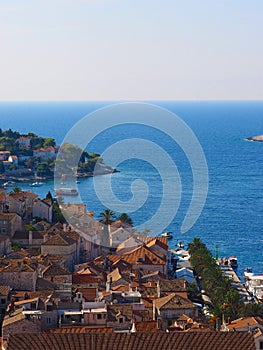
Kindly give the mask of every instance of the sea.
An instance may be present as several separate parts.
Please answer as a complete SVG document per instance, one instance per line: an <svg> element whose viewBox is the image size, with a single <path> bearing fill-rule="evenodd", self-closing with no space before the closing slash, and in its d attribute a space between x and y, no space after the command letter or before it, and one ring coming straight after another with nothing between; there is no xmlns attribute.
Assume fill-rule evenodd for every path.
<svg viewBox="0 0 263 350"><path fill-rule="evenodd" d="M131 216L135 227L149 230L149 234L153 235L168 231L174 236L169 242L170 248L175 248L179 242L184 242L185 246L195 237L200 237L215 257L216 253L221 257L236 256L239 264L238 272L241 276L246 267L252 267L255 273L263 273L263 237L262 233L263 215L263 142L246 142L245 137L263 134L263 101L146 101L145 103L164 111L175 114L193 132L201 147L206 161L208 173L208 193L202 210L191 227L184 232L182 225L190 205L194 187L194 171L191 164L191 156L199 158L197 150L186 150L176 138L172 138L166 131L175 127L166 118L159 117L160 128L149 126L151 118L141 123L132 123L133 115L128 116L132 122L104 127L101 117L96 120L97 111L105 110L107 116L107 108L118 105L116 101L110 102L0 102L0 126L2 130L10 129L25 133L32 132L40 136L54 138L59 146L70 132L84 117L87 130L96 126L96 134L93 139L88 138L86 150L102 154L110 147L111 152L118 155L120 161L117 165L118 173L81 179L78 185L80 198L65 198L66 201L81 201L87 205L87 210L94 211L96 219L105 208L113 209L117 213L126 212ZM54 181L46 181L41 187L30 187L30 183L18 183L23 190L30 190L42 198L50 191L54 194ZM107 154L103 160L110 165L111 159ZM190 138L184 140L187 144L192 142ZM126 144L121 141L132 141ZM92 119L87 118L92 113ZM171 160L175 165L171 166ZM156 218L152 219L157 212Z"/></svg>

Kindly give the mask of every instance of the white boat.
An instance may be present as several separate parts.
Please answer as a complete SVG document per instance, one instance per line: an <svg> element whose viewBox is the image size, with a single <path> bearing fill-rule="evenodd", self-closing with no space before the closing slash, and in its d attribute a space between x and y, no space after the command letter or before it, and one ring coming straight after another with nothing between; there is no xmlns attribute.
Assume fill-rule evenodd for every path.
<svg viewBox="0 0 263 350"><path fill-rule="evenodd" d="M172 232L164 232L166 233L162 233L161 236L166 238L171 239L173 237L171 233Z"/></svg>
<svg viewBox="0 0 263 350"><path fill-rule="evenodd" d="M251 267L247 267L245 270L243 276L244 274L244 279L247 280L251 278L254 274Z"/></svg>
<svg viewBox="0 0 263 350"><path fill-rule="evenodd" d="M180 241L177 243L177 246L181 249L185 248L184 247L184 243Z"/></svg>
<svg viewBox="0 0 263 350"><path fill-rule="evenodd" d="M249 293L250 293L255 297L260 300L263 300L263 275L256 275L252 274L246 281L245 284Z"/></svg>
<svg viewBox="0 0 263 350"><path fill-rule="evenodd" d="M43 183L41 182L36 182L38 181L35 182L30 184L31 187L39 187L43 185Z"/></svg>
<svg viewBox="0 0 263 350"><path fill-rule="evenodd" d="M77 196L78 194L78 193L77 189L73 188L58 188L60 189L55 190L56 195L61 196Z"/></svg>
<svg viewBox="0 0 263 350"><path fill-rule="evenodd" d="M4 183L3 186L3 187L7 187L12 186L15 184L13 181L8 181Z"/></svg>

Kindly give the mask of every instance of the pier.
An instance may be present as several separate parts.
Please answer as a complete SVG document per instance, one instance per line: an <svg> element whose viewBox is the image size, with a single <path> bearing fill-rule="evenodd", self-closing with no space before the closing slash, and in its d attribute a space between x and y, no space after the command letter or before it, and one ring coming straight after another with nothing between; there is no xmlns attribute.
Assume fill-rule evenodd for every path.
<svg viewBox="0 0 263 350"><path fill-rule="evenodd" d="M224 275L225 276L229 279L231 280L231 284L233 288L237 291L242 298L244 302L248 302L251 301L251 297L247 290L245 286L241 281L232 267L228 265L220 264L219 260L218 262L217 262Z"/></svg>

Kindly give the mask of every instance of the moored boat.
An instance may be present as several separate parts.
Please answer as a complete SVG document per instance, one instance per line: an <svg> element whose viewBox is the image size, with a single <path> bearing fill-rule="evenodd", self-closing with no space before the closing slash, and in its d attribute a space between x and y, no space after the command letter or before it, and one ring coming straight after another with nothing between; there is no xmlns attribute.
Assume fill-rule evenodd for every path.
<svg viewBox="0 0 263 350"><path fill-rule="evenodd" d="M39 187L43 185L43 183L41 182L36 181L36 182L30 184L31 187Z"/></svg>
<svg viewBox="0 0 263 350"><path fill-rule="evenodd" d="M246 280L245 284L249 293L250 293L259 300L263 301L263 275L254 275L252 272L252 275Z"/></svg>
<svg viewBox="0 0 263 350"><path fill-rule="evenodd" d="M237 269L238 265L238 262L236 257L235 256L231 256L228 258L228 262L229 266L230 266L234 269Z"/></svg>
<svg viewBox="0 0 263 350"><path fill-rule="evenodd" d="M16 183L12 181L8 181L4 183L3 186L3 187L7 187L12 186Z"/></svg>
<svg viewBox="0 0 263 350"><path fill-rule="evenodd" d="M77 189L73 188L60 188L56 190L55 191L56 195L63 196L77 196L78 194L78 193Z"/></svg>
<svg viewBox="0 0 263 350"><path fill-rule="evenodd" d="M171 239L173 237L171 233L172 232L165 232L161 234L161 236L166 238Z"/></svg>
<svg viewBox="0 0 263 350"><path fill-rule="evenodd" d="M251 267L247 267L244 271L244 274L243 275L245 280L247 280L251 278L254 274Z"/></svg>

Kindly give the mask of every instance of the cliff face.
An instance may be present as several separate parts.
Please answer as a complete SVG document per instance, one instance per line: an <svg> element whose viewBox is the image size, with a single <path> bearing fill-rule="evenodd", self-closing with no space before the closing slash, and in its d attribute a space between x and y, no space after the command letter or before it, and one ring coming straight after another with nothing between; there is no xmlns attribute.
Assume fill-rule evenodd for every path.
<svg viewBox="0 0 263 350"><path fill-rule="evenodd" d="M259 136L254 136L246 138L246 140L251 141L263 142L263 135L257 135Z"/></svg>

